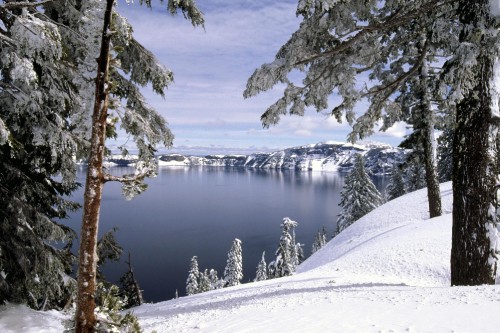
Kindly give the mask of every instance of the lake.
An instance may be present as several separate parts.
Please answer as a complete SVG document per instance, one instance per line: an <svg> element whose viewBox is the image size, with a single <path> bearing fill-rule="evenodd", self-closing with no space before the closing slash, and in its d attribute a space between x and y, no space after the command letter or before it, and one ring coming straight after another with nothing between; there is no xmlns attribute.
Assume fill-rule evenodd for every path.
<svg viewBox="0 0 500 333"><path fill-rule="evenodd" d="M339 209L338 205L345 175L341 173L285 170L264 170L216 167L161 167L157 177L147 180L149 189L129 202L121 196L121 188L119 183L107 183L104 189L99 230L100 235L117 226L116 238L124 249L121 262L104 265L103 272L108 280L116 283L127 268L125 261L130 250L134 272L148 302L156 302L173 298L177 289L180 296L185 295L185 286L191 257L197 255L200 270L215 268L222 276L233 238L239 238L242 242L244 277L243 282L253 281L262 252L266 251L266 263L272 262L281 234L280 223L285 216L297 221L296 236L297 242L303 243L306 256L310 255L311 245L318 230L326 226L329 238L333 232ZM79 232L81 217L80 211L71 214L71 218L64 222ZM379 190L386 186L387 178L377 177L374 181ZM111 173L120 174L131 171L117 167L109 169ZM82 201L83 188L71 198L76 201ZM82 168L77 177L83 182L86 170Z"/></svg>

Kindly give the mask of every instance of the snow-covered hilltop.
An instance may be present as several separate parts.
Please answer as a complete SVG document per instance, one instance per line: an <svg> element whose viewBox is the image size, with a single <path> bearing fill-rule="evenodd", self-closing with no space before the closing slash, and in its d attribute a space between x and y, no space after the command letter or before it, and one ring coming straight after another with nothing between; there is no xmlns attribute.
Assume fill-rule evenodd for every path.
<svg viewBox="0 0 500 333"><path fill-rule="evenodd" d="M382 144L358 145L334 142L321 143L290 148L278 151L266 153L256 153L248 155L209 155L202 157L173 154L162 155L158 157L159 166L204 166L237 167L272 169L285 169L331 171L349 171L353 165L355 154L360 153L364 155L366 168L371 174L380 175L390 173L394 164L403 162L408 151L400 148L395 148Z"/></svg>

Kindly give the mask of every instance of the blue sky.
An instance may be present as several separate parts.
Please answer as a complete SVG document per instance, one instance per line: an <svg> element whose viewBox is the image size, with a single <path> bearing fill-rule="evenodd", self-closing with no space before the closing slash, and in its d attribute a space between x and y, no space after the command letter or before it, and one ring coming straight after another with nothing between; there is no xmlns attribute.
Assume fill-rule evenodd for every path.
<svg viewBox="0 0 500 333"><path fill-rule="evenodd" d="M169 15L164 4L154 0L152 10L140 5L138 0L128 6L124 0L120 0L118 8L134 27L134 37L156 55L159 61L174 72L174 82L167 91L165 99L156 96L147 89L143 90L148 102L166 118L175 136L174 151L203 153L216 152L239 152L271 150L325 141L345 141L350 128L347 124L339 124L332 118L310 109L304 117L284 116L279 124L268 129L263 129L260 120L261 114L280 97L283 88L278 86L273 90L245 100L242 96L248 78L260 64L272 61L277 51L298 27L300 21L295 14L297 0L198 0L198 7L204 12L206 22L205 29L195 28L180 15L176 17ZM369 140L397 145L405 133L405 126L401 124L388 132L372 136Z"/></svg>

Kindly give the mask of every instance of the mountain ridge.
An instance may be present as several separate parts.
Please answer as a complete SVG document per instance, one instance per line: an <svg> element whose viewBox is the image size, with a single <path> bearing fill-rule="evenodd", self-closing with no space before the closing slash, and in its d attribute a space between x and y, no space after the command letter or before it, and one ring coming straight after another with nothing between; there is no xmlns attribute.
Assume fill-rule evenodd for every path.
<svg viewBox="0 0 500 333"><path fill-rule="evenodd" d="M390 174L394 165L404 163L407 155L410 151L406 149L392 147L386 144L376 143L370 143L362 145L337 142L324 142L320 143L298 146L272 152L259 152L246 155L233 154L223 155L192 156L175 153L157 155L158 165L162 167L238 167L256 169L277 169L323 171L333 171L346 172L350 171L354 163L354 156L359 153L364 156L366 170L373 175L383 175ZM137 159L136 155L123 156L119 155L112 155L106 159L108 166L133 166Z"/></svg>

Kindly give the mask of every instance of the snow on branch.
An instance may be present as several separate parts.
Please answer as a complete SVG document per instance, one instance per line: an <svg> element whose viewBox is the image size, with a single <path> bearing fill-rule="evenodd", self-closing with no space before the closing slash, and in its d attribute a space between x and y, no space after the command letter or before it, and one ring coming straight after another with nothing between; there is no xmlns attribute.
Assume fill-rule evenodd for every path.
<svg viewBox="0 0 500 333"><path fill-rule="evenodd" d="M154 177L156 174L156 169L153 163L149 163L142 161L138 161L136 169L135 174L129 174L121 176L115 176L108 174L104 174L103 177L104 182L114 181L122 183L122 195L129 201L137 195L140 194L146 190L148 186L144 182L145 177Z"/></svg>
<svg viewBox="0 0 500 333"><path fill-rule="evenodd" d="M14 46L16 45L13 39L10 38L6 36L1 33L0 34L0 40L4 41Z"/></svg>
<svg viewBox="0 0 500 333"><path fill-rule="evenodd" d="M0 5L0 8L8 9L25 8L34 8L42 5L48 3L55 1L53 0L42 0L44 1L34 2L23 1L21 2L7 2L3 4Z"/></svg>
<svg viewBox="0 0 500 333"><path fill-rule="evenodd" d="M448 1L444 2L429 1L428 3L422 5L419 10L413 10L401 15L401 10L396 12L390 16L383 22L379 22L365 26L356 25L351 33L358 32L351 38L344 41L332 49L309 57L301 60L295 63L294 66L298 66L307 64L315 60L326 57L330 57L340 53L348 49L358 41L365 37L367 34L376 32L387 31L404 24L419 16L431 11L437 10L437 8L453 2Z"/></svg>
<svg viewBox="0 0 500 333"><path fill-rule="evenodd" d="M386 90L390 89L391 92L388 97L403 83L409 78L415 74L417 70L419 70L423 63L427 55L428 41L426 41L422 51L415 65L408 71L391 82L381 87L377 86L369 90L361 97L367 97L371 95L377 94Z"/></svg>

